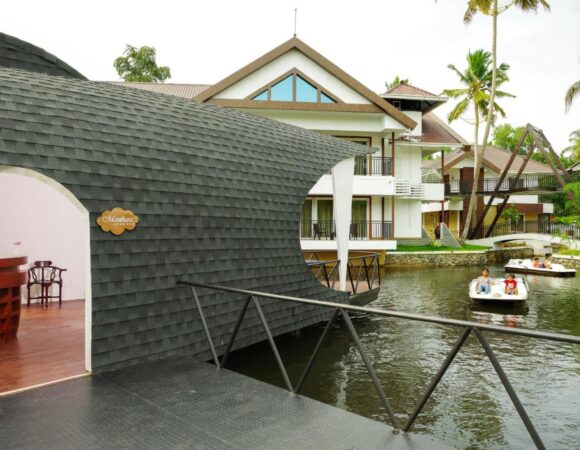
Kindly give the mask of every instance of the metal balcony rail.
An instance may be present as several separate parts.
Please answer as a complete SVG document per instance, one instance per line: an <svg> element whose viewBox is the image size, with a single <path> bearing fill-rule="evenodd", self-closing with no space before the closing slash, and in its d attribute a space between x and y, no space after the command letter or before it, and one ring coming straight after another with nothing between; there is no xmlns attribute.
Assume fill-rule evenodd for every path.
<svg viewBox="0 0 580 450"><path fill-rule="evenodd" d="M505 194L517 192L536 191L555 191L561 188L560 184L557 178L554 174L529 174L520 176L519 180L514 177L506 177L499 186L498 193ZM473 187L473 180L452 180L445 184L445 195L470 195ZM486 178L479 181L479 187L477 192L481 194L492 194L498 186L499 178ZM579 175L574 175L575 180L579 178Z"/></svg>
<svg viewBox="0 0 580 450"><path fill-rule="evenodd" d="M392 238L392 221L366 221L354 221L350 224L349 233L349 238L353 240L365 240L372 239L383 240ZM300 227L300 239L335 239L336 235L336 230L334 221L330 220L302 220Z"/></svg>
<svg viewBox="0 0 580 450"><path fill-rule="evenodd" d="M347 288L350 287L350 293L355 294L379 288L381 283L380 270L380 253L373 253L361 252L361 254L354 256L349 256L347 266ZM319 257L317 252L312 252L309 257L305 262L312 270L316 278L324 285L331 289L339 290L339 264L340 260L336 259L332 260L324 260Z"/></svg>
<svg viewBox="0 0 580 450"><path fill-rule="evenodd" d="M564 239L580 239L580 226L551 222L537 222L513 221L499 223L494 226L487 226L483 227L474 235L473 239L487 238L515 234L520 234L533 233L550 235L556 237L560 237Z"/></svg>
<svg viewBox="0 0 580 450"><path fill-rule="evenodd" d="M250 303L254 305L286 386L291 393L298 394L302 388L318 358L324 342L332 326L340 316L346 325L366 368L383 407L395 431L407 432L411 430L415 421L456 356L463 346L470 334L475 334L538 450L546 448L486 337L486 333L498 333L580 345L580 337L563 334L498 326L473 322L356 306L241 289L195 282L177 281L178 285L189 286L217 369L225 367ZM348 313L362 313L375 316L408 320L454 327L461 329L461 334L448 354L434 377L419 399L415 408L402 426L397 419L364 346ZM297 383L292 384L276 345L265 315L260 304L260 299L265 299L295 303L330 309L332 313ZM211 290L243 295L244 300L227 346L220 361L210 333L196 288L205 288Z"/></svg>
<svg viewBox="0 0 580 450"><path fill-rule="evenodd" d="M376 175L389 176L393 174L392 169L392 157L387 157L363 156L355 158L355 168L354 175Z"/></svg>

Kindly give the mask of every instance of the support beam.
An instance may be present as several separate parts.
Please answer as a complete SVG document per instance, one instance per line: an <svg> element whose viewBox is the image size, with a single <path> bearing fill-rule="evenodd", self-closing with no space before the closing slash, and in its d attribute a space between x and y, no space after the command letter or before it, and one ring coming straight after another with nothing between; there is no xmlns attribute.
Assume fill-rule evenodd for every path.
<svg viewBox="0 0 580 450"><path fill-rule="evenodd" d="M339 271L339 289L346 292L347 271L349 247L349 236L352 211L352 202L355 159L350 158L338 163L332 170L333 198L333 207L336 231L337 251L337 258L340 262Z"/></svg>

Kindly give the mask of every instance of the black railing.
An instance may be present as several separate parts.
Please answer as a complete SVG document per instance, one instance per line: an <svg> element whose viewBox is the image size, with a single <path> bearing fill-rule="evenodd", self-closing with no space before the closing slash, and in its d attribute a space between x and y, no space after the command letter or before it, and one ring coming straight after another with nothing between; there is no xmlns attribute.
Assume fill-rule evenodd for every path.
<svg viewBox="0 0 580 450"><path fill-rule="evenodd" d="M482 227L476 235L471 235L473 239L477 239L489 237L495 237L516 234L524 234L529 233L544 234L567 239L580 239L580 226L544 221L536 222L515 221L511 222L507 221L496 224L493 228L489 226Z"/></svg>
<svg viewBox="0 0 580 450"><path fill-rule="evenodd" d="M349 233L349 238L354 240L377 239L392 239L392 222L388 221L354 221L350 224ZM300 239L335 239L336 235L336 229L334 221L330 220L314 220L306 221L302 220L300 226Z"/></svg>
<svg viewBox="0 0 580 450"><path fill-rule="evenodd" d="M354 175L392 175L392 161L391 157L375 157L368 156L366 157L359 157L355 158L355 168Z"/></svg>
<svg viewBox="0 0 580 450"><path fill-rule="evenodd" d="M370 308L247 290L196 282L178 281L178 285L186 286L190 288L216 367L220 369L225 367L250 303L254 305L287 389L294 394L298 394L302 388L321 352L325 340L337 319L342 318L352 337L384 409L393 427L398 431L407 432L411 430L416 420L458 353L472 333L476 336L537 448L546 449L517 394L486 337L486 333L498 333L580 345L580 337L562 334L532 330L518 329L474 322L413 314L389 310ZM349 312L376 316L386 318L394 318L448 326L460 329L461 333L432 380L419 399L415 408L403 425L399 423L363 344L350 317ZM298 381L293 385L289 377L260 304L260 299L289 302L330 309L332 313ZM238 317L233 327L232 334L220 361L210 333L196 288L200 288L242 295L243 303Z"/></svg>
<svg viewBox="0 0 580 450"><path fill-rule="evenodd" d="M349 256L347 266L347 288L350 287L350 293L354 294L379 288L381 283L380 270L380 253L362 253L355 256ZM306 260L306 264L311 268L316 278L324 285L332 289L338 289L339 283L339 265L340 260L323 260L319 257L317 252L312 252Z"/></svg>
<svg viewBox="0 0 580 450"><path fill-rule="evenodd" d="M500 194L531 191L550 192L562 189L558 179L554 174L528 174L520 176L518 180L514 176L505 178L499 187L498 192ZM470 195L473 187L473 180L452 180L445 184L445 195L450 196L454 195L463 196ZM478 181L479 186L477 192L480 194L491 194L498 188L499 178L486 178ZM573 175L575 180L580 177Z"/></svg>

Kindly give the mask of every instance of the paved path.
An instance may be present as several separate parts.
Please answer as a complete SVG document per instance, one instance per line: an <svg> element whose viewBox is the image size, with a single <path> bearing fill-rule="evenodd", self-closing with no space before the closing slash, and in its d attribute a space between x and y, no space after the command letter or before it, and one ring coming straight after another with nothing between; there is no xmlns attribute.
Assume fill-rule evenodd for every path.
<svg viewBox="0 0 580 450"><path fill-rule="evenodd" d="M227 370L217 371L214 366L187 358L181 358L134 367L102 375L82 378L0 398L0 448L12 449L228 449L232 448L253 449L427 449L432 450L449 448L427 437L416 435L396 435L385 425L302 396L293 395L282 389Z"/></svg>

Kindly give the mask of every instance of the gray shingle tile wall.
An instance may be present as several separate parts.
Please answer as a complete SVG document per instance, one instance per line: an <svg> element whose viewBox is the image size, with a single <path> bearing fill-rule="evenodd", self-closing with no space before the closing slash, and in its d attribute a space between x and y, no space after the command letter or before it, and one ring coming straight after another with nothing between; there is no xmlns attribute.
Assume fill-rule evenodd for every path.
<svg viewBox="0 0 580 450"><path fill-rule="evenodd" d="M93 313L93 369L102 371L176 355L193 354L208 359L207 345L188 290L174 285L181 278L312 298L345 301L345 295L325 289L315 280L304 263L298 239L299 217L305 196L321 175L342 159L365 151L360 146L257 116L125 87L57 77L0 67L0 164L32 169L56 180L70 190L90 212ZM222 351L241 304L239 298L222 294L204 293L201 298L216 343ZM277 335L320 321L326 314L310 307L264 301L264 311ZM102 211L117 206L133 210L141 219L136 229L117 237L99 230L95 220ZM239 338L239 347L265 339L254 309L249 312Z"/></svg>

